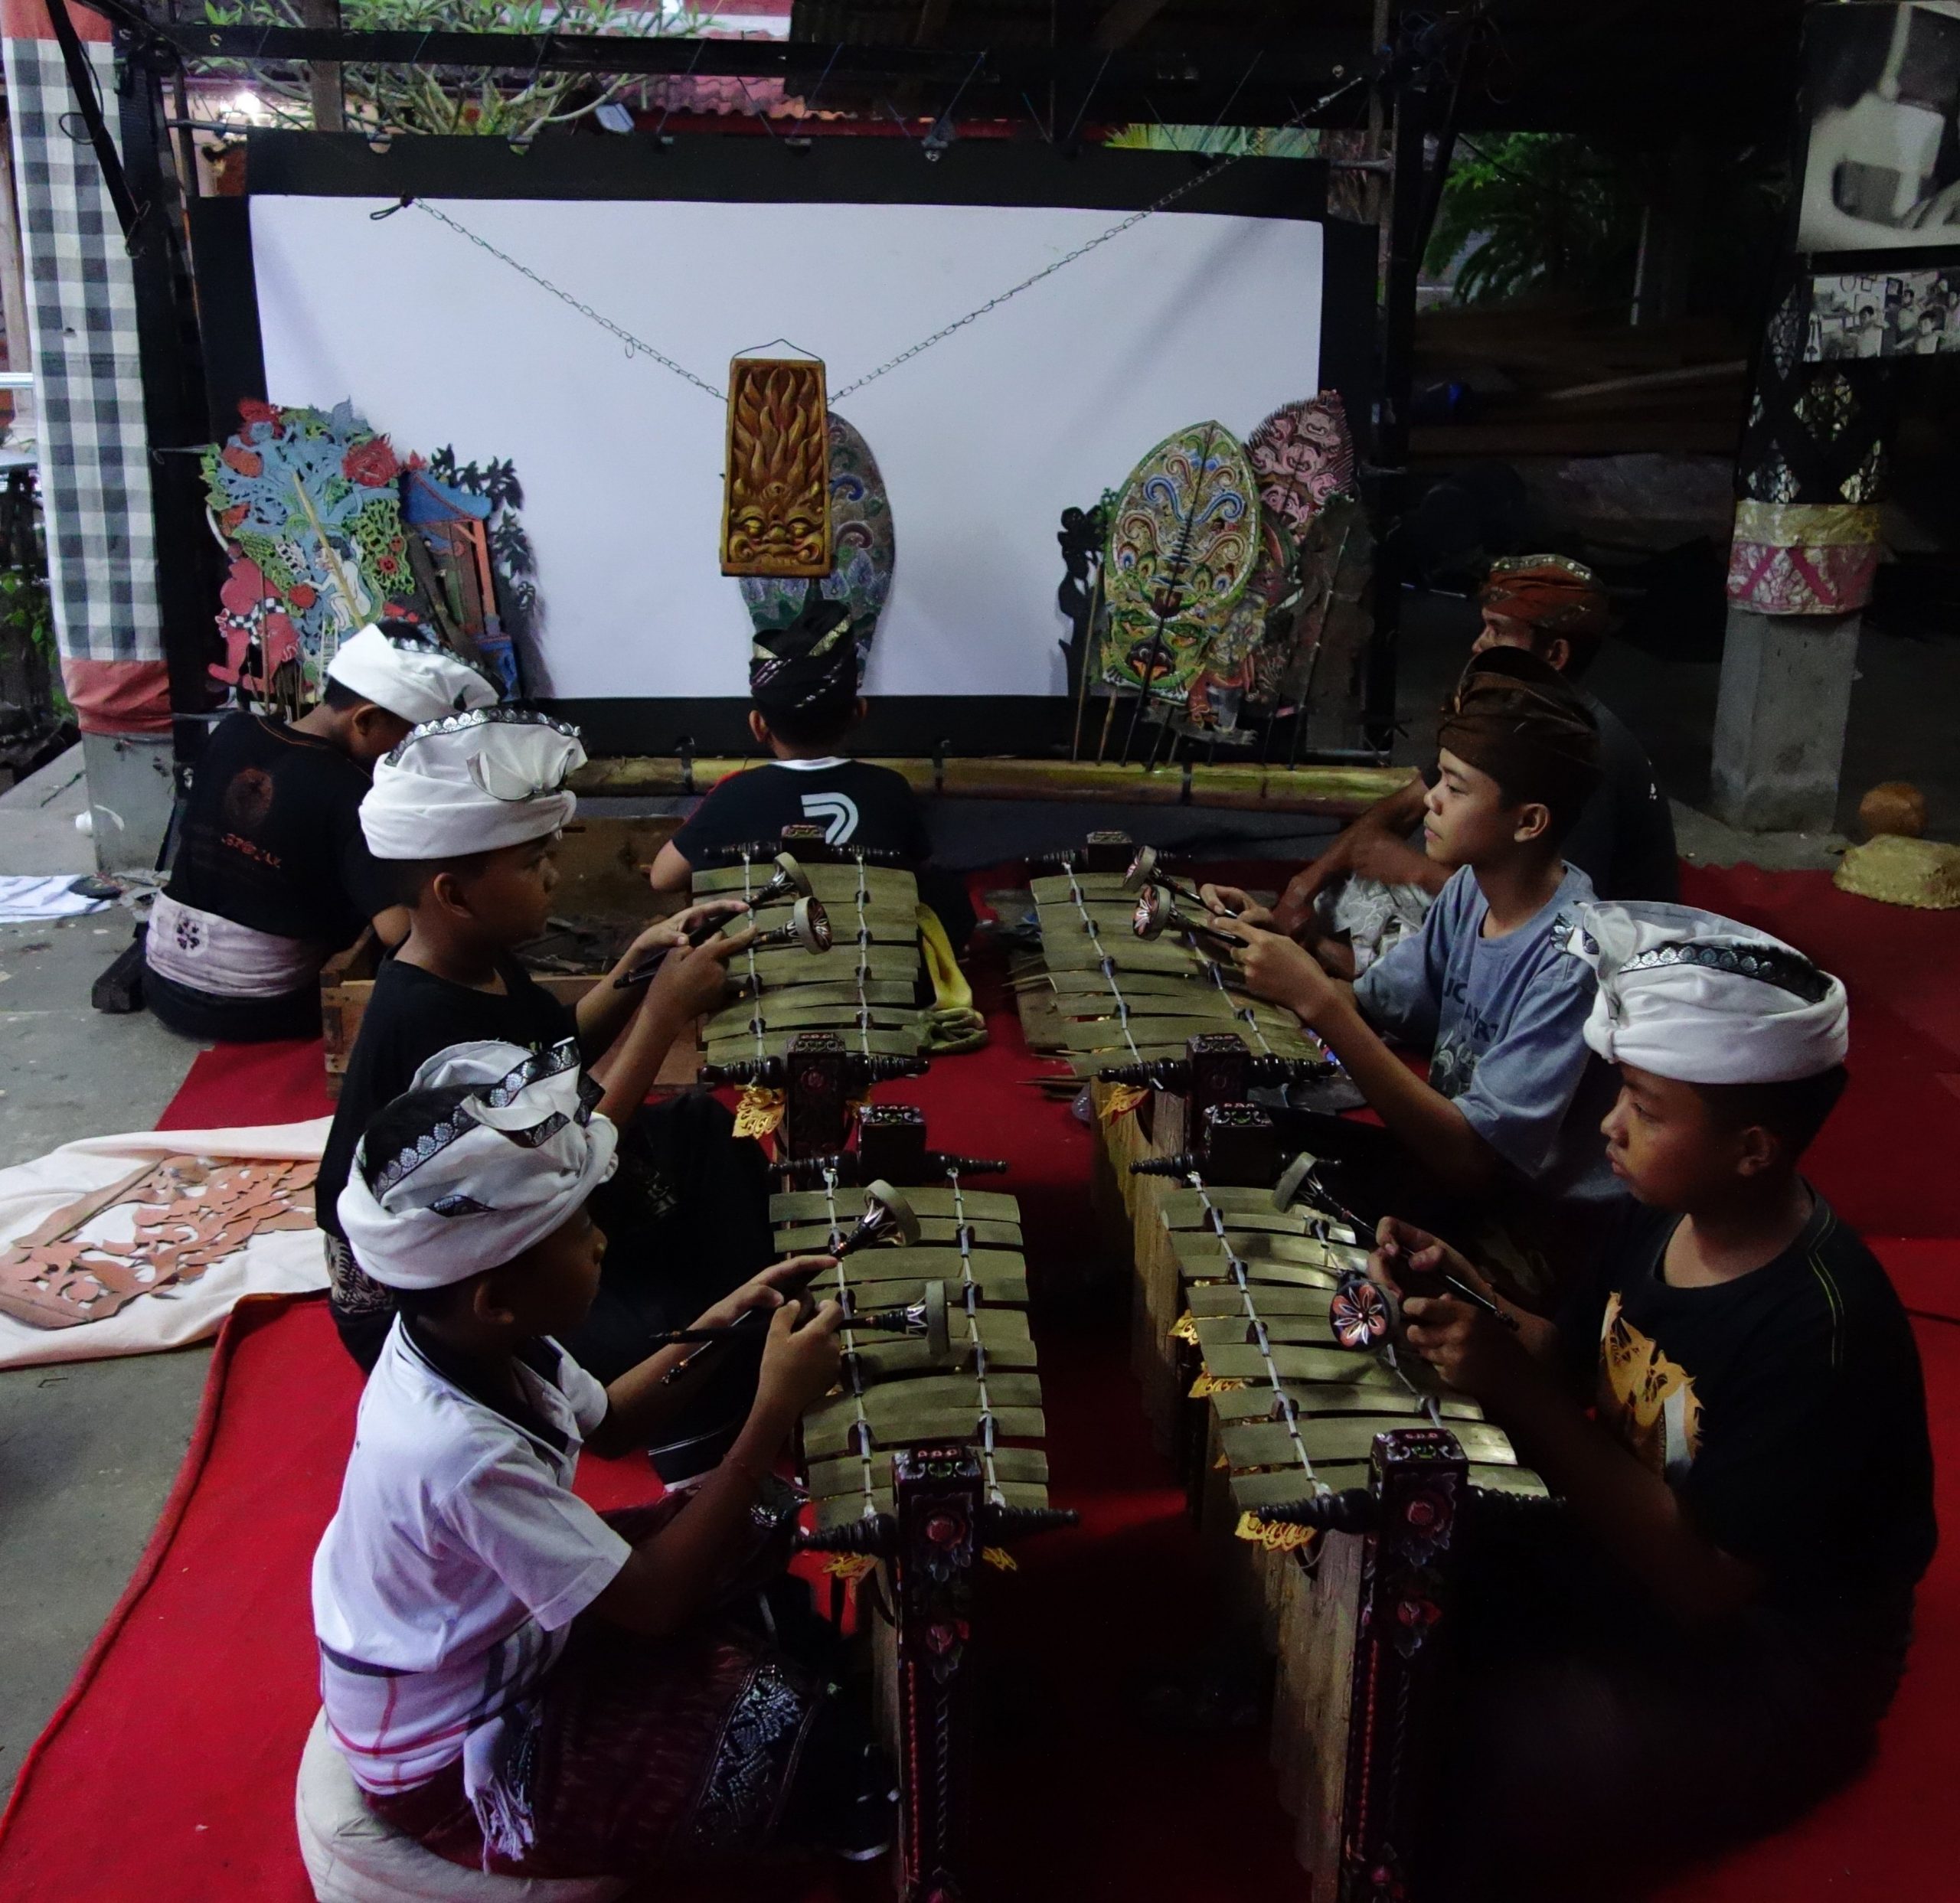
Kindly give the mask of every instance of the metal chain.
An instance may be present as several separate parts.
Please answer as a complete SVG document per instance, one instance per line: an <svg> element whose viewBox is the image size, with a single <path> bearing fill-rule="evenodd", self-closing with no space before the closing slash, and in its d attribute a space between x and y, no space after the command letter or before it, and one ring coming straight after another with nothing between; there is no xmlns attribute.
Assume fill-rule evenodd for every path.
<svg viewBox="0 0 1960 1903"><path fill-rule="evenodd" d="M506 264L542 289L625 343L629 355L644 354L720 403L726 403L726 393L699 377L678 362L642 341L422 198L413 200L414 207L455 231L481 250Z"/></svg>
<svg viewBox="0 0 1960 1903"><path fill-rule="evenodd" d="M1250 146L1201 171L1036 273L854 380L830 393L828 400L833 405L851 396L1195 191L1251 155ZM630 355L645 355L717 401L725 403L727 394L420 197L413 204L622 341ZM1272 130L1282 132L1299 128L1347 93L1365 83L1367 76L1356 74Z"/></svg>

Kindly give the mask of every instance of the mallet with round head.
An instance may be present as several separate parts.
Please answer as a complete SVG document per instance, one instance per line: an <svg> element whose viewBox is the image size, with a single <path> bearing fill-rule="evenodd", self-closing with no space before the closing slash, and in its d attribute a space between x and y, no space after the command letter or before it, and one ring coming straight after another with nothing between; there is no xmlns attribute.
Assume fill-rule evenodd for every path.
<svg viewBox="0 0 1960 1903"><path fill-rule="evenodd" d="M795 858L787 851L776 854L773 863L775 869L770 879L746 898L751 912L756 912L770 906L813 896L814 888L808 876Z"/></svg>
<svg viewBox="0 0 1960 1903"><path fill-rule="evenodd" d="M1137 938L1147 942L1156 940L1167 931L1183 932L1217 949L1230 952L1240 948L1245 942L1211 922L1216 915L1194 917L1179 909L1171 892L1162 885L1146 885L1138 895L1132 914L1132 931Z"/></svg>
<svg viewBox="0 0 1960 1903"><path fill-rule="evenodd" d="M842 1235L828 1252L840 1260L865 1248L883 1245L917 1245L923 1233L920 1222L908 1200L890 1183L880 1178L864 1187L865 1209L851 1230Z"/></svg>
<svg viewBox="0 0 1960 1903"><path fill-rule="evenodd" d="M1138 892L1155 884L1213 916L1235 917L1236 914L1226 909L1214 913L1198 889L1168 874L1161 869L1160 855L1155 847L1141 847L1123 876L1122 884L1125 891Z"/></svg>

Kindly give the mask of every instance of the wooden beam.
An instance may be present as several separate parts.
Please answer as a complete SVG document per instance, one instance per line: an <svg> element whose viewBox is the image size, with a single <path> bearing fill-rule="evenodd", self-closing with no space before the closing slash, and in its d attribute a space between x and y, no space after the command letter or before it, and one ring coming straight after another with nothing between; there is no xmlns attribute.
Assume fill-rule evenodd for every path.
<svg viewBox="0 0 1960 1903"><path fill-rule="evenodd" d="M1112 0L1092 34L1092 44L1099 51L1112 51L1121 49L1136 38L1166 8L1169 0Z"/></svg>
<svg viewBox="0 0 1960 1903"><path fill-rule="evenodd" d="M1165 766L1152 772L1139 765L987 758L931 760L896 758L875 762L898 772L916 791L942 797L1099 801L1354 816L1408 782L1413 769L1406 766L1338 765L1267 766L1254 762ZM756 763L752 759L694 758L688 763L661 756L596 758L571 778L573 790L587 795L671 795L695 792Z"/></svg>
<svg viewBox="0 0 1960 1903"><path fill-rule="evenodd" d="M345 102L341 65L338 61L315 60L309 64L309 77L314 129L319 132L338 132L345 130ZM301 0L302 24L308 28L337 31L341 26L340 0Z"/></svg>

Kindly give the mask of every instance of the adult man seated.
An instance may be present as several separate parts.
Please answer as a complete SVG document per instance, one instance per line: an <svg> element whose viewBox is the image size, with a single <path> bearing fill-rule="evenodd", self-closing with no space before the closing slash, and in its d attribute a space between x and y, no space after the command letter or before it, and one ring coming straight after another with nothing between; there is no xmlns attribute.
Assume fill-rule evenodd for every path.
<svg viewBox="0 0 1960 1903"><path fill-rule="evenodd" d="M185 809L180 844L168 886L155 902L145 941L144 1001L162 1023L188 1037L240 1043L312 1036L319 1031L319 970L330 956L351 944L370 922L390 944L407 929L389 873L368 851L358 817L374 764L420 724L495 703L497 685L413 623L393 620L367 626L341 645L329 664L322 703L294 722L241 711L227 716L211 735Z"/></svg>
<svg viewBox="0 0 1960 1903"><path fill-rule="evenodd" d="M1601 782L1563 842L1564 857L1586 873L1601 899L1672 901L1678 898L1678 868L1671 813L1644 750L1627 726L1577 683L1596 656L1606 629L1607 601L1596 576L1584 566L1556 555L1534 555L1494 563L1479 597L1483 622L1472 653L1504 646L1534 652L1570 680L1598 724ZM1418 929L1453 869L1426 855L1419 832L1432 772L1411 780L1362 815L1292 880L1274 910L1272 927L1309 945L1330 971L1352 978L1401 938Z"/></svg>

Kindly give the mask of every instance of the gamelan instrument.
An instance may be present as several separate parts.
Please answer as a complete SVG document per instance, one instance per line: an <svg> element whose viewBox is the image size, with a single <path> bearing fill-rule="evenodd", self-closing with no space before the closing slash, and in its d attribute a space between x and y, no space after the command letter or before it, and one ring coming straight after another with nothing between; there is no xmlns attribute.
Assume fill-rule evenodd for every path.
<svg viewBox="0 0 1960 1903"><path fill-rule="evenodd" d="M704 1069L704 1080L781 1093L776 1169L785 1188L771 1199L769 1215L783 1255L825 1254L836 1259L809 1278L807 1296L844 1304L840 1386L804 1415L799 1464L813 1505L805 1547L827 1555L836 1617L853 1584L871 1646L880 1724L899 1774L900 1804L896 1877L900 1903L961 1903L971 1818L974 1710L995 1565L1017 1539L1075 1519L1047 1506L1045 1431L1018 1206L1013 1196L968 1186L1005 1166L929 1148L923 1112L911 1106L863 1102L874 1087L926 1069L915 1046L884 1051L849 1030L826 1028L739 1039L740 1054ZM910 875L804 862L833 911L879 904L877 882ZM771 1015L794 988L761 994Z"/></svg>
<svg viewBox="0 0 1960 1903"><path fill-rule="evenodd" d="M791 1160L785 1173L817 1184L773 1197L770 1212L785 1253L827 1249L842 1259L814 1279L812 1294L840 1299L847 1309L841 1389L805 1412L802 1428L802 1472L815 1506L815 1526L802 1543L831 1555L835 1578L854 1575L887 1611L870 1624L880 1719L900 1773L901 1806L897 1888L905 1903L953 1903L961 1897L970 1806L975 1672L987 1630L981 1611L988 1565L1016 1539L1075 1519L1048 1506L1040 1388L1028 1320L1018 1210L1011 1196L965 1187L973 1160L926 1149L923 1114L907 1106L864 1106L854 1151ZM902 1200L913 1222L894 1244L852 1249L844 1225L849 1183L874 1170L904 1176L903 1191L877 1177L862 1192L876 1202ZM866 1333L854 1317L923 1310L926 1333Z"/></svg>
<svg viewBox="0 0 1960 1903"><path fill-rule="evenodd" d="M1160 885L1147 885L1138 893L1132 914L1132 930L1135 938L1148 942L1160 939L1168 931L1205 947L1214 956L1221 953L1228 957L1245 942L1236 935L1218 928L1214 915L1203 910L1196 917L1181 910L1168 888Z"/></svg>
<svg viewBox="0 0 1960 1903"><path fill-rule="evenodd" d="M1125 890L1138 893L1155 885L1196 908L1200 913L1211 912L1198 889L1163 870L1161 856L1156 848L1148 845L1139 847L1122 876ZM1237 915L1227 909L1214 915L1229 919Z"/></svg>
<svg viewBox="0 0 1960 1903"><path fill-rule="evenodd" d="M1405 1262L1398 1274L1403 1290L1374 1278L1370 1270L1350 1268L1341 1275L1329 1305L1330 1320L1339 1345L1352 1349L1380 1349L1398 1335L1403 1325L1401 1304L1404 1294L1449 1296L1485 1311L1514 1333L1518 1326L1514 1318L1491 1298L1452 1273L1441 1270L1416 1271ZM1319 1174L1318 1158L1303 1151L1282 1171L1272 1193L1273 1207L1283 1213L1302 1202L1348 1226L1365 1241L1370 1229L1326 1187Z"/></svg>
<svg viewBox="0 0 1960 1903"><path fill-rule="evenodd" d="M797 828L785 828L784 840L794 854L763 843L741 848L737 864L694 876L694 899L741 898L753 909L784 903L795 889L792 918L812 907L824 919L828 936L821 947L782 927L766 931L730 961L739 994L707 1021L704 1053L710 1066L759 1062L780 1056L793 1036L806 1030L832 1031L861 1056L911 1056L924 1047L923 1017L916 1002L921 973L916 881L911 872L877 862L880 856L854 847L832 849Z"/></svg>
<svg viewBox="0 0 1960 1903"><path fill-rule="evenodd" d="M1547 1490L1475 1402L1441 1387L1426 1363L1399 1353L1391 1291L1368 1278L1367 1241L1325 1187L1311 1156L1286 1165L1272 1116L1259 1105L1214 1096L1249 1076L1251 1054L1204 1052L1195 1040L1187 1060L1160 1073L1157 1141L1132 1128L1120 1181L1132 1197L1138 1294L1137 1357L1153 1422L1182 1475L1206 1540L1243 1621L1257 1627L1277 1660L1272 1753L1313 1899L1444 1898L1421 1856L1453 1575L1471 1516L1544 1506ZM1358 1353L1344 1325L1343 1294L1379 1304L1390 1320Z"/></svg>
<svg viewBox="0 0 1960 1903"><path fill-rule="evenodd" d="M1448 1640L1453 1566L1470 1517L1546 1498L1546 1489L1475 1402L1440 1387L1426 1363L1396 1353L1392 1333L1363 1353L1343 1345L1331 1307L1360 1252L1313 1232L1312 1216L1278 1214L1266 1193L1191 1180L1164 1205L1163 1221L1180 1258L1189 1319L1181 1325L1200 1366L1187 1407L1203 1410L1200 1520L1215 1550L1230 1546L1242 1594L1277 1656L1272 1750L1282 1801L1297 1819L1296 1850L1318 1897L1446 1897L1424 1865L1423 1829L1441 1706L1440 1655Z"/></svg>
<svg viewBox="0 0 1960 1903"><path fill-rule="evenodd" d="M796 899L790 919L779 925L758 931L746 951L751 955L782 946L799 946L813 956L830 951L834 938L828 916L821 901L812 895ZM686 934L686 944L697 947L730 931L750 929L751 921L746 914L737 913L728 917L719 916L699 922ZM614 988L625 988L652 981L672 948L663 948L649 954L613 980Z"/></svg>
<svg viewBox="0 0 1960 1903"><path fill-rule="evenodd" d="M1325 1075L1330 1067L1325 1050L1289 1011L1248 996L1239 972L1219 955L1236 943L1215 914L1181 912L1161 886L1152 886L1140 900L1125 883L1135 851L1125 835L1092 835L1087 850L1061 856L1062 870L1031 881L1041 942L1040 977L1052 991L1069 1060L1079 1076L1098 1077L1111 1065L1139 1065L1183 1057L1190 1036L1204 1029L1236 1031L1256 1054L1305 1068L1289 1076ZM1094 870L1114 858L1116 870Z"/></svg>
<svg viewBox="0 0 1960 1903"><path fill-rule="evenodd" d="M809 876L794 856L786 851L776 854L773 861L774 870L769 879L749 896L747 902L751 912L759 912L773 905L815 896L815 888Z"/></svg>
<svg viewBox="0 0 1960 1903"><path fill-rule="evenodd" d="M1175 1258L1164 1242L1159 1212L1172 1183L1195 1172L1212 1180L1271 1183L1279 1167L1270 1118L1251 1102L1254 1093L1327 1076L1331 1066L1314 1058L1287 1058L1253 1050L1243 1035L1222 1027L1188 1036L1181 1054L1152 1058L1140 1064L1103 1066L1092 1089L1110 1221L1119 1228L1117 1245L1133 1263L1132 1365L1140 1383L1144 1411L1160 1448L1170 1446L1184 1386L1165 1344L1182 1309Z"/></svg>

